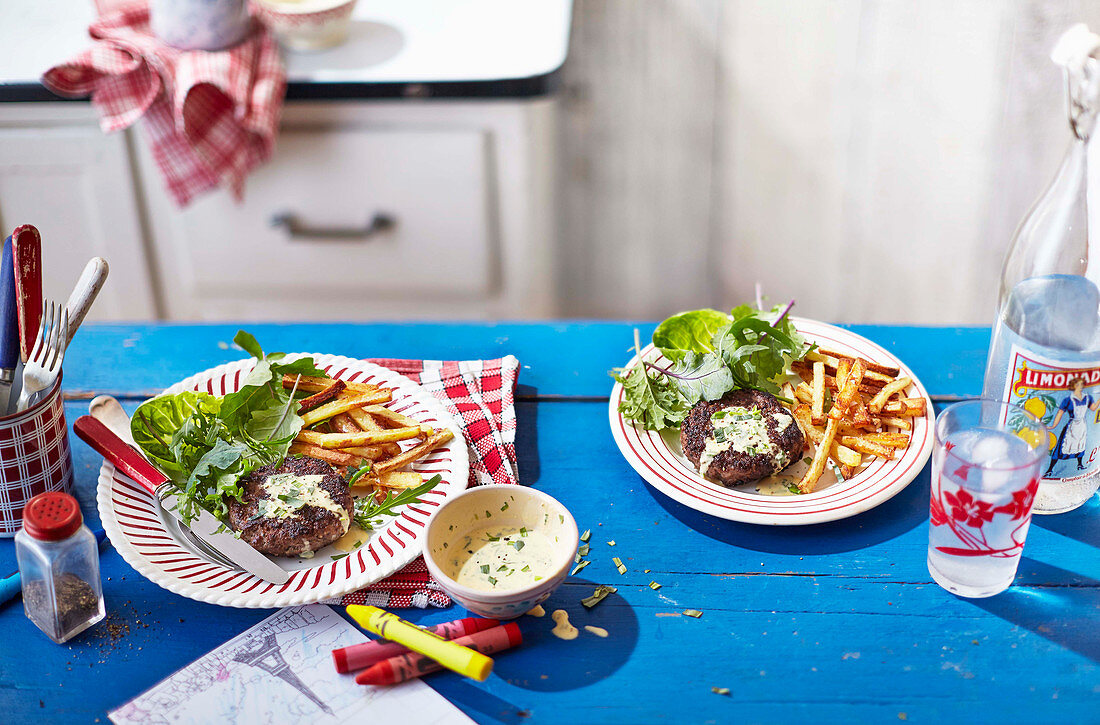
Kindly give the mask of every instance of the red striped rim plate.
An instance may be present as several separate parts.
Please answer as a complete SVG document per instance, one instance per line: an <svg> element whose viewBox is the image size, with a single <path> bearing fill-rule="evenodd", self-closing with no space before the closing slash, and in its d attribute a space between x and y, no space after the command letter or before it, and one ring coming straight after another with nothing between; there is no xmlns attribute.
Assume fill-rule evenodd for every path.
<svg viewBox="0 0 1100 725"><path fill-rule="evenodd" d="M851 478L833 482L807 495L768 495L754 492L751 487L725 488L704 478L682 454L677 436L644 430L623 419L617 410L623 396L622 386L616 382L610 397L609 420L613 437L626 460L642 478L663 494L692 509L729 520L768 525L805 525L846 518L878 506L904 489L921 471L929 459L933 442L934 412L926 389L901 361L882 347L859 335L832 325L802 318L793 318L797 329L809 340L825 348L863 357L874 362L898 367L914 381L905 394L909 397L921 396L928 400L926 417L913 419L911 443L902 456L892 460L873 459ZM661 359L650 344L641 353L649 360ZM631 367L638 361L636 356L626 366Z"/></svg>
<svg viewBox="0 0 1100 725"><path fill-rule="evenodd" d="M195 552L190 545L163 525L151 496L106 460L101 468L97 492L99 511L105 531L118 552L137 572L168 590L193 599L226 606L268 608L316 602L350 593L395 573L421 554L421 536L429 516L444 500L466 489L469 470L468 453L459 425L436 398L399 373L363 361L331 355L309 354L319 367L338 379L382 385L394 389L391 408L429 425L451 428L457 437L410 467L426 475L440 474L443 480L418 504L410 506L379 530L372 532L369 541L340 559L331 558L344 553L327 546L310 559L284 558L275 560L292 575L286 584L274 585L244 572L220 566ZM223 365L193 376L166 389L165 394L199 389L219 396L236 390L255 362L249 359Z"/></svg>

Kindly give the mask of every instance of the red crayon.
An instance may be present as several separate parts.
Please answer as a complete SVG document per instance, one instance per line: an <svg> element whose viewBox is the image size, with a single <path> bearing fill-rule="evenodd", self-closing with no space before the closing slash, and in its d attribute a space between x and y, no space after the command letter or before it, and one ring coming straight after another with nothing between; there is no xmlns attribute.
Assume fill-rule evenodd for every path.
<svg viewBox="0 0 1100 725"><path fill-rule="evenodd" d="M377 663L357 675L355 683L370 685L392 685L442 669L442 665L429 657L412 652L408 652ZM518 624L510 622L506 624L455 639L455 643L475 650L486 655L512 648L522 643L522 636Z"/></svg>
<svg viewBox="0 0 1100 725"><path fill-rule="evenodd" d="M332 655L337 673L347 673L365 668L392 657L408 653L409 649L403 645L385 640L372 640L368 642L333 650ZM428 627L426 629L448 640L453 640L498 626L499 619L465 618Z"/></svg>

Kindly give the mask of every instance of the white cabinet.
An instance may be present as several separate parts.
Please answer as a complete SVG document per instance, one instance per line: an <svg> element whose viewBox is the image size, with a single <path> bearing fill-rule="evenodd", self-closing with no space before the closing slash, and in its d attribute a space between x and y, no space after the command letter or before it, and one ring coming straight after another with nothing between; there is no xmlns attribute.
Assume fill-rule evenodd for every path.
<svg viewBox="0 0 1100 725"><path fill-rule="evenodd" d="M94 320L149 320L157 316L152 280L142 236L125 134L103 135L89 106L82 104L0 104L0 224L6 237L18 224L31 223L41 231L43 240L43 284L45 297L64 302L90 256L107 257L111 267L110 275L88 318Z"/></svg>
<svg viewBox="0 0 1100 725"><path fill-rule="evenodd" d="M182 212L175 209L162 190L159 176L144 145L137 147L145 200L149 206L154 268L169 319L361 320L422 318L543 317L554 314L551 197L554 106L551 100L501 102L287 103L275 157L248 178L244 203L237 204L226 191L206 196Z"/></svg>

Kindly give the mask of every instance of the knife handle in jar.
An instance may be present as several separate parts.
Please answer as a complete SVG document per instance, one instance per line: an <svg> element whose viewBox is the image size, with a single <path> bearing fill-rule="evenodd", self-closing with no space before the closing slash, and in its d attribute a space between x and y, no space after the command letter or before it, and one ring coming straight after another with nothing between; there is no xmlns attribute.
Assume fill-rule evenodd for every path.
<svg viewBox="0 0 1100 725"><path fill-rule="evenodd" d="M12 237L8 236L4 242L0 262L0 368L10 370L15 368L20 358L20 340L16 307L15 274L12 252Z"/></svg>
<svg viewBox="0 0 1100 725"><path fill-rule="evenodd" d="M170 479L158 470L102 423L89 415L83 415L74 422L74 432L97 452L148 491L155 495L156 488Z"/></svg>
<svg viewBox="0 0 1100 725"><path fill-rule="evenodd" d="M13 232L13 258L15 273L15 287L20 346L20 357L23 362L27 361L38 337L43 307L41 248L41 235L33 225L22 225Z"/></svg>

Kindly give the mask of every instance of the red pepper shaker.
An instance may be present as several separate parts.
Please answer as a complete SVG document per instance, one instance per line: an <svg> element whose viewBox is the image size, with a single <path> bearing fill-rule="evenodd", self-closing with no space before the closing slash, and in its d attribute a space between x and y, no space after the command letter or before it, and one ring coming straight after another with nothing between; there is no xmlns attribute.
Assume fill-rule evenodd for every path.
<svg viewBox="0 0 1100 725"><path fill-rule="evenodd" d="M35 496L26 504L23 514L23 527L15 536L16 552L21 578L25 613L32 622L57 643L64 642L101 620L105 614L100 575L97 541L85 524L76 498L62 492L49 492Z"/></svg>

